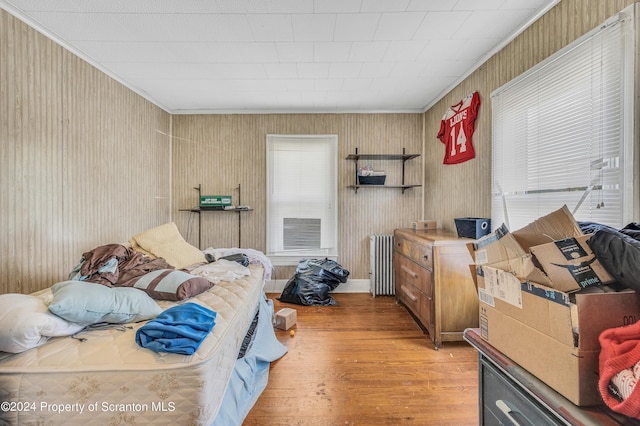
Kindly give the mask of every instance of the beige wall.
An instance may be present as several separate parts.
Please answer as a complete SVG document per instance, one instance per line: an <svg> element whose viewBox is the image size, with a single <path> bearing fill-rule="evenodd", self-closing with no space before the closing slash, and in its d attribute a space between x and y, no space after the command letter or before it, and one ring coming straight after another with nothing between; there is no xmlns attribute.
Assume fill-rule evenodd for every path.
<svg viewBox="0 0 640 426"><path fill-rule="evenodd" d="M562 0L561 2L485 63L425 113L425 216L437 220L446 228L455 230L453 218L466 216L477 217L491 217L490 185L491 175L491 102L490 93L597 26L608 18L634 2L630 0ZM473 91L478 91L482 102L477 120L473 142L476 153L476 159L457 165L442 166L443 146L436 138L442 117L446 109Z"/></svg>
<svg viewBox="0 0 640 426"><path fill-rule="evenodd" d="M0 293L16 292L29 293L43 288L63 279L78 261L83 252L101 244L126 241L132 234L167 221L170 217L170 140L164 135L170 132L170 115L124 87L0 9Z"/></svg>
<svg viewBox="0 0 640 426"><path fill-rule="evenodd" d="M454 216L490 216L491 92L633 2L629 0L564 0L423 114L324 114L171 116L1 10L0 15L0 293L36 291L64 278L84 251L105 243L126 241L132 234L173 219L190 242L197 244L197 216L179 210L197 205L197 193L192 188L202 183L204 192L236 195L238 183L242 188L242 201L255 209L242 215L242 247L265 249L265 142L267 134L337 134L339 138L339 161L340 263L358 279L368 278L368 234L389 232L423 216L454 230ZM355 193L345 187L353 180L353 164L344 158L358 147L361 153L419 152L423 155L407 164L407 182L423 181L424 186L406 191L369 189ZM443 146L435 137L445 109L476 89L480 93L482 104L473 141L477 159L455 166L442 166ZM202 247L238 246L238 215L233 213L205 213L202 218ZM377 164L389 171L389 184L399 177L399 163ZM274 278L287 280L292 270L278 269Z"/></svg>
<svg viewBox="0 0 640 426"><path fill-rule="evenodd" d="M344 159L358 147L359 153L382 154L402 153L404 147L407 153L421 153L422 129L422 116L418 114L286 114L282 115L221 115L173 116L173 211L175 222L192 244L198 245L198 216L178 210L198 205L197 192L192 188L201 184L204 194L232 195L236 201L238 183L242 190L242 204L248 204L255 210L242 214L241 246L265 251L266 229L266 134L338 134L339 206L339 263L351 272L351 278L365 279L369 277L369 233L392 233L394 228L407 226L420 215L422 188L409 189L403 194L400 189L360 189L357 194L346 186L354 181L355 163ZM238 214L225 212L202 213L202 247L238 247ZM399 184L401 180L401 161L375 162L376 168L388 170L387 184ZM405 182L418 184L422 178L422 156L406 163ZM274 279L288 279L292 274L292 268L276 268Z"/></svg>

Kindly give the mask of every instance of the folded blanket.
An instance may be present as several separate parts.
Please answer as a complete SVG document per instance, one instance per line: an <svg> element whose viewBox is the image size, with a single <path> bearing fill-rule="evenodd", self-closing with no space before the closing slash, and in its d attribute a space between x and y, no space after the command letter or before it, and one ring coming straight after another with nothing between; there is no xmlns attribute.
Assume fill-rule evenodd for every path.
<svg viewBox="0 0 640 426"><path fill-rule="evenodd" d="M213 328L215 324L216 312L195 303L191 302L169 308L137 330L136 335L136 342L141 346L159 352L166 352L191 355L195 352Z"/></svg>

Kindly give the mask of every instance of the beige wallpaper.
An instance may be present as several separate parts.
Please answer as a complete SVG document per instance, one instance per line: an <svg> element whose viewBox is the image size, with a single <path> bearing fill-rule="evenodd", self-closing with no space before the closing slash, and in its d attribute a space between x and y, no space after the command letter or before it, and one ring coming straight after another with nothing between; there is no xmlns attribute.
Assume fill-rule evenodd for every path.
<svg viewBox="0 0 640 426"><path fill-rule="evenodd" d="M345 158L358 147L359 153L384 154L401 153L404 147L407 153L421 153L422 129L422 118L420 114L287 114L283 115L221 115L173 116L173 214L179 228L192 244L198 245L198 219L202 220L201 248L241 247L265 250L266 227L266 134L338 134L339 154L339 263L351 273L351 278L365 279L369 277L369 233L392 233L394 228L407 226L420 216L422 188L409 189L403 194L400 189L360 189L357 194L346 186L354 182L355 163ZM197 205L197 192L193 188L200 184L204 194L233 195L235 201L238 195L237 186L241 187L242 203L250 206L255 210L243 213L217 212L205 212L199 219L197 214L179 210ZM375 166L388 172L387 184L401 183L401 161L380 161ZM422 176L422 157L406 162L405 182L420 183ZM292 274L292 268L276 268L274 279L288 279Z"/></svg>
<svg viewBox="0 0 640 426"><path fill-rule="evenodd" d="M170 115L124 87L1 10L0 13L0 293L36 291L64 278L83 252L101 244L126 241L131 235L173 219L190 242L198 244L198 219L202 220L202 248L240 246L263 250L265 237L265 143L267 134L338 134L339 160L340 263L357 279L368 279L368 234L388 233L418 218L435 219L444 228L454 230L453 217L490 215L491 92L627 6L632 0L564 0L423 114ZM420 182L424 186L405 191L386 189L350 190L345 187L353 181L353 163L344 158L358 147L361 153L398 153L403 148L423 155L407 163L407 182ZM443 166L444 146L435 138L445 109L477 89L482 101L473 141L477 159L456 166ZM238 185L242 190L242 202L255 210L244 213L206 213L200 216L180 210L197 205L197 185L201 184L205 193L238 195ZM377 164L389 172L388 184L399 178L400 163ZM292 269L279 268L273 277L287 280Z"/></svg>
<svg viewBox="0 0 640 426"><path fill-rule="evenodd" d="M65 278L84 252L102 244L127 241L131 235L170 220L170 161L170 115L140 97L0 9L0 293L16 292L28 293L41 289Z"/></svg>

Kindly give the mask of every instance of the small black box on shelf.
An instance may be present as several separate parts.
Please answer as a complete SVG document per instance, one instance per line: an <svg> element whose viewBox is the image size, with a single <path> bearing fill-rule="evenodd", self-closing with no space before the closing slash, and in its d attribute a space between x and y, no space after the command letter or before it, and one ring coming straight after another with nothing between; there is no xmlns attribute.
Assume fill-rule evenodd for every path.
<svg viewBox="0 0 640 426"><path fill-rule="evenodd" d="M491 232L491 219L487 218L480 218L467 217L463 218L456 218L454 219L457 231L458 237L477 239Z"/></svg>
<svg viewBox="0 0 640 426"><path fill-rule="evenodd" d="M372 176L358 176L358 181L360 185L385 185L386 175L374 175Z"/></svg>

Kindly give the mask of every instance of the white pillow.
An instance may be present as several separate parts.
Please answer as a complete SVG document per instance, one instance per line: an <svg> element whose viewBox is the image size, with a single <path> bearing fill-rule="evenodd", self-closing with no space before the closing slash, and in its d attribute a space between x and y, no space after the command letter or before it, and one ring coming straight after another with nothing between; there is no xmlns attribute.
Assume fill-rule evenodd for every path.
<svg viewBox="0 0 640 426"><path fill-rule="evenodd" d="M58 282L52 286L53 299L49 305L49 310L53 313L66 320L87 325L103 322L112 323L124 323L137 322L153 318L159 314L162 310L156 302L142 290L129 287L109 287L100 284L82 281L71 281Z"/></svg>
<svg viewBox="0 0 640 426"><path fill-rule="evenodd" d="M84 325L69 322L51 313L48 308L43 298L36 296L10 293L0 295L0 351L12 353L18 353L44 344L50 337L71 335L83 329Z"/></svg>

